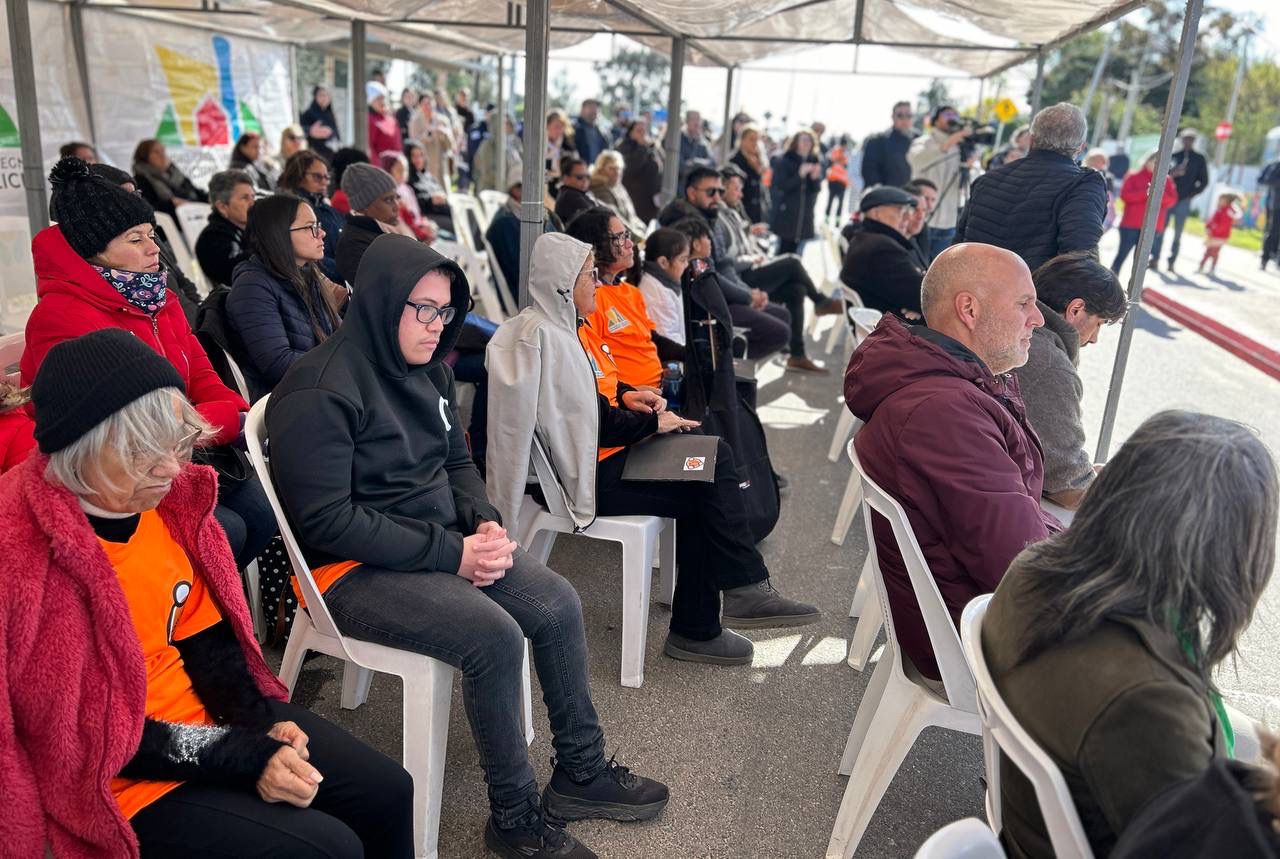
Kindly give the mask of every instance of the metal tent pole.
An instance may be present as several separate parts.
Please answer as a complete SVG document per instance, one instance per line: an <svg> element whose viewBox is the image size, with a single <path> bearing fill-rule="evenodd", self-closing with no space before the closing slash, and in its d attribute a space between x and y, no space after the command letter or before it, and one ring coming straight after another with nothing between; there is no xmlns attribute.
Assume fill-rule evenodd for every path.
<svg viewBox="0 0 1280 859"><path fill-rule="evenodd" d="M733 93L736 66L729 66L726 70L726 90L724 108L724 121L722 129L720 158L722 165L727 164L732 153L732 139Z"/></svg>
<svg viewBox="0 0 1280 859"><path fill-rule="evenodd" d="M664 201L669 201L675 198L679 186L681 125L682 83L686 41L683 36L677 36L672 38L671 71L667 111L667 127L665 145L665 159L662 186L662 196Z"/></svg>
<svg viewBox="0 0 1280 859"><path fill-rule="evenodd" d="M368 106L365 87L366 61L366 25L363 20L353 19L351 23L351 37L349 71L349 99L352 106L352 138L354 148L368 150Z"/></svg>
<svg viewBox="0 0 1280 859"><path fill-rule="evenodd" d="M1096 458L1100 462L1105 462L1109 456L1112 435L1137 316L1162 193L1168 174L1170 158L1178 120L1181 115L1196 42L1196 35L1203 7L1203 0L1187 0L1178 56L1178 64L1166 104L1156 166L1144 213L1128 296L1129 309L1122 326L1101 426Z"/></svg>
<svg viewBox="0 0 1280 859"><path fill-rule="evenodd" d="M1225 122L1229 125L1233 124L1246 72L1249 39L1247 35L1242 42L1241 51L1225 118ZM1217 140L1214 154L1211 185L1206 212L1212 212L1218 195L1229 138Z"/></svg>
<svg viewBox="0 0 1280 859"><path fill-rule="evenodd" d="M1093 128L1091 146L1096 147L1106 136L1109 124L1109 119L1113 96L1109 88L1103 90Z"/></svg>
<svg viewBox="0 0 1280 859"><path fill-rule="evenodd" d="M544 200L546 185L545 169L547 72L550 31L550 0L529 0L526 8L525 65L524 148L522 202L520 213L520 258L519 305L522 309L529 304L528 285L529 263L535 241L541 236L545 217Z"/></svg>
<svg viewBox="0 0 1280 859"><path fill-rule="evenodd" d="M1032 118L1040 111L1041 107L1044 76L1045 55L1043 49L1038 49L1036 57L1036 73L1033 88L1031 107Z"/></svg>
<svg viewBox="0 0 1280 859"><path fill-rule="evenodd" d="M90 142L97 148L97 129L91 94L90 78L84 37L83 18L83 0L78 0L69 5L69 20L74 52L87 118Z"/></svg>
<svg viewBox="0 0 1280 859"><path fill-rule="evenodd" d="M977 107L975 112L975 116L978 122L982 123L985 117L984 102L986 79L984 76L979 79L979 86L977 102Z"/></svg>
<svg viewBox="0 0 1280 859"><path fill-rule="evenodd" d="M20 97L16 99L17 124L19 130L28 220L32 236L49 225L48 200L45 181L30 26L29 10L27 0L6 0L6 8L14 85L14 90Z"/></svg>
<svg viewBox="0 0 1280 859"><path fill-rule="evenodd" d="M490 129L495 145L495 189L504 192L510 190L507 184L506 133L505 127L506 111L506 106L504 98L504 68L505 56L500 53L497 57L495 103L495 118L496 128Z"/></svg>
<svg viewBox="0 0 1280 859"><path fill-rule="evenodd" d="M1088 116L1092 101L1110 59L1110 55L1115 37L1120 32L1118 27L1107 34L1102 51L1096 64L1080 108L1087 118Z"/></svg>

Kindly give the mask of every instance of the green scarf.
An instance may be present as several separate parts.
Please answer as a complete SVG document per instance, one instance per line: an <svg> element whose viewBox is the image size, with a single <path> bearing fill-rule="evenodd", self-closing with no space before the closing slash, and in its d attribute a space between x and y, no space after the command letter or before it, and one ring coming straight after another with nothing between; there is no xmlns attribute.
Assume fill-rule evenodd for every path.
<svg viewBox="0 0 1280 859"><path fill-rule="evenodd" d="M1210 688L1208 695L1211 706L1215 713L1223 734L1225 748L1227 757L1233 760L1235 747L1234 731L1221 696L1216 690ZM1185 633L1179 633L1179 641L1188 659L1194 665L1195 654L1190 636Z"/></svg>

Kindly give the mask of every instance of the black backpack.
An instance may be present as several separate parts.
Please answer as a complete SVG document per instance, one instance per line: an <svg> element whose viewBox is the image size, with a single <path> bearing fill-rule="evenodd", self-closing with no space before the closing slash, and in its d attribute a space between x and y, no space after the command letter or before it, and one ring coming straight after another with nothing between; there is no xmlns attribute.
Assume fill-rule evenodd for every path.
<svg viewBox="0 0 1280 859"><path fill-rule="evenodd" d="M780 497L777 479L771 464L765 434L756 412L756 383L754 379L738 377L733 364L733 325L718 277L710 262L704 259L694 259L686 270L682 286L684 301L687 349L684 384L684 416L701 421L704 433L720 436L733 451L750 527L756 543L768 536L776 525L780 514Z"/></svg>

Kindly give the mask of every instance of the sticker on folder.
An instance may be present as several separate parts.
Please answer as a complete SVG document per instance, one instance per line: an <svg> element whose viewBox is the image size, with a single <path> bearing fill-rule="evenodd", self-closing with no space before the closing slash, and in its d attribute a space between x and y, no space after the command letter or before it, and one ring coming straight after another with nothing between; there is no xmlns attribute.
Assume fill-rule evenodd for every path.
<svg viewBox="0 0 1280 859"><path fill-rule="evenodd" d="M718 437L689 433L676 434L672 433L653 436L629 447L622 477L626 480L655 481L693 481L710 482L714 480Z"/></svg>

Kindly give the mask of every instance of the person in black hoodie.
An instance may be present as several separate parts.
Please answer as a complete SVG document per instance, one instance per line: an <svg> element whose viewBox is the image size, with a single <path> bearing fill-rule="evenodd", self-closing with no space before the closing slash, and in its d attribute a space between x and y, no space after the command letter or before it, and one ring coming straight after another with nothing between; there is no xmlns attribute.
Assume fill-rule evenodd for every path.
<svg viewBox="0 0 1280 859"><path fill-rule="evenodd" d="M860 204L862 214L861 227L852 233L840 275L842 283L856 291L867 307L894 314L904 319L917 320L921 319L921 288L925 271L920 265L912 244L903 231L910 212L916 205L916 199L904 190L896 187L874 186L863 193Z"/></svg>
<svg viewBox="0 0 1280 859"><path fill-rule="evenodd" d="M384 234L373 241L360 263L354 295L344 323L334 335L295 363L271 395L266 415L274 481L337 624L348 635L432 655L462 670L465 703L488 783L491 814L484 837L489 848L501 856L582 859L596 855L547 820L598 817L639 821L657 815L668 799L667 787L636 775L603 756L604 741L588 686L585 636L579 598L569 583L522 551L508 537L467 450L455 399L453 372L443 360L460 336L471 290L458 265L409 237ZM518 714L525 639L530 641L554 736L557 764L541 802Z"/></svg>

